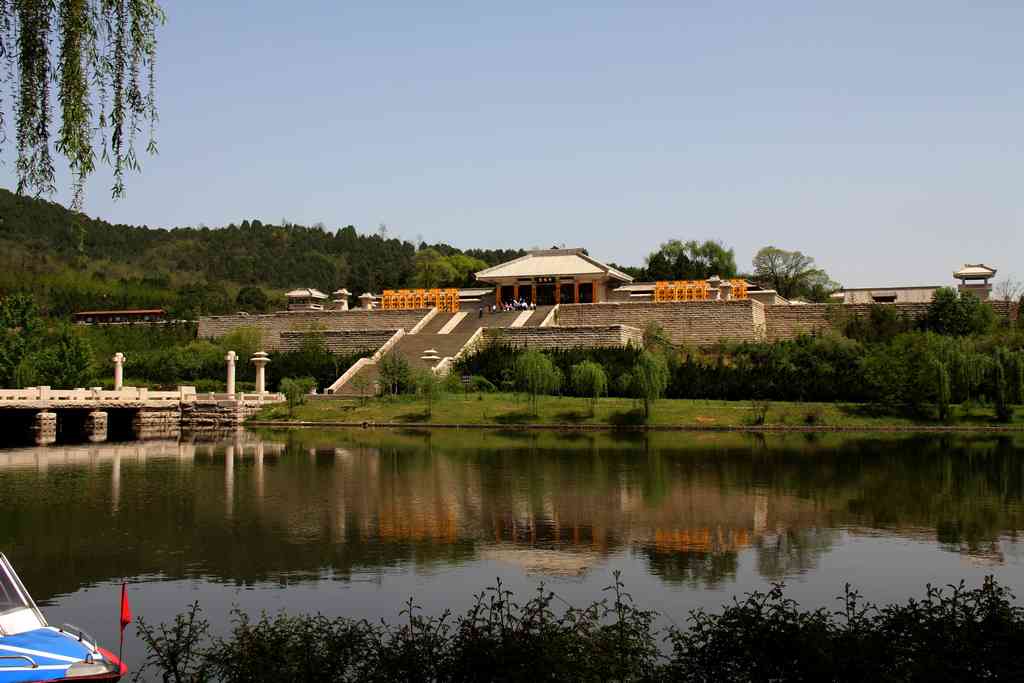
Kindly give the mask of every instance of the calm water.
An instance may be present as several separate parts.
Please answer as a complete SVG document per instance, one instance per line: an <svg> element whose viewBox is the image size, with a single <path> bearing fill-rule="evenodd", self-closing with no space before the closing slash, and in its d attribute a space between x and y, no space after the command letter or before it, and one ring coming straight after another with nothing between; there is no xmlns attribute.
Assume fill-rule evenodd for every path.
<svg viewBox="0 0 1024 683"><path fill-rule="evenodd" d="M830 606L848 581L877 603L920 594L925 583L978 582L989 572L1024 597L1024 546L1017 537L1024 521L1024 440L1020 437L855 437L798 435L766 437L736 434L577 435L456 432L249 432L220 444L158 442L0 450L0 550L8 554L52 622L71 621L115 645L119 583L128 580L134 612L151 621L166 620L198 599L212 622L222 629L234 604L250 611L287 609L372 618L394 618L409 595L427 611L460 610L497 578L524 594L543 582L570 603L583 604L598 597L618 568L637 602L681 624L694 606L716 608L733 596L783 580L791 596L808 606ZM126 650L136 658L141 646L131 637Z"/></svg>

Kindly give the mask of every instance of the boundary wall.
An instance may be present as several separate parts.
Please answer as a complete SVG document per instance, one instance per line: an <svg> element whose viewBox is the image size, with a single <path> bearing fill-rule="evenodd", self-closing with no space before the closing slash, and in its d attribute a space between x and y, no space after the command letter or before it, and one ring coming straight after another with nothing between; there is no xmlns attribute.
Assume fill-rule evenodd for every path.
<svg viewBox="0 0 1024 683"><path fill-rule="evenodd" d="M769 341L792 339L802 334L812 334L835 330L845 321L855 316L867 317L874 306L893 307L901 314L916 320L925 316L930 304L923 302L848 304L814 304L770 306L765 309L767 325L767 337ZM990 301L985 304L992 307L998 317L1016 320L1019 314L1017 305L1006 301Z"/></svg>
<svg viewBox="0 0 1024 683"><path fill-rule="evenodd" d="M331 330L320 332L298 331L286 331L280 332L279 343L275 351L294 351L300 349L305 339L314 334L321 336L328 351L338 355L349 355L364 351L375 351L382 346L395 334L395 330Z"/></svg>
<svg viewBox="0 0 1024 683"><path fill-rule="evenodd" d="M315 328L323 332L358 331L362 332L387 330L392 334L399 329L411 330L433 309L421 310L397 310L393 311L371 310L327 311L285 311L269 314L247 315L207 316L199 318L197 337L205 339L218 338L242 327L255 327L263 333L263 350L270 351L282 350L282 333L308 331Z"/></svg>
<svg viewBox="0 0 1024 683"><path fill-rule="evenodd" d="M526 347L539 350L584 348L616 348L630 345L641 346L643 341L643 332L638 328L625 325L615 324L611 325L527 327L513 328L486 328L483 333L482 344L498 343L517 348Z"/></svg>
<svg viewBox="0 0 1024 683"><path fill-rule="evenodd" d="M585 325L625 325L643 331L650 322L658 322L675 344L712 345L722 340L737 341L760 341L766 337L766 308L759 302L749 299L744 300L647 303L564 304L559 307L556 325L569 327Z"/></svg>

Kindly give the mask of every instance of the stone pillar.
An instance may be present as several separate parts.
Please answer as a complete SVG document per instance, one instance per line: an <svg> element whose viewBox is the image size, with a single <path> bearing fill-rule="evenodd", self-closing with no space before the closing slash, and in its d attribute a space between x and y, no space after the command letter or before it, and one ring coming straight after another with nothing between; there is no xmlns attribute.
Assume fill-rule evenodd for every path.
<svg viewBox="0 0 1024 683"><path fill-rule="evenodd" d="M112 360L114 364L114 390L119 391L123 388L123 365L126 357L122 352L118 352L113 356Z"/></svg>
<svg viewBox="0 0 1024 683"><path fill-rule="evenodd" d="M57 436L57 417L56 413L43 410L38 413L34 416L31 429L34 439L35 444L41 446L52 444L56 442Z"/></svg>
<svg viewBox="0 0 1024 683"><path fill-rule="evenodd" d="M722 282L718 275L714 275L708 279L707 282L709 290L709 300L719 300L721 297L720 283Z"/></svg>
<svg viewBox="0 0 1024 683"><path fill-rule="evenodd" d="M255 353L251 361L256 367L256 394L261 395L266 393L265 382L265 370L266 366L270 361L267 353L263 351Z"/></svg>
<svg viewBox="0 0 1024 683"><path fill-rule="evenodd" d="M237 355L233 350L228 352L225 358L227 365L226 392L232 399L236 393L236 366Z"/></svg>
<svg viewBox="0 0 1024 683"><path fill-rule="evenodd" d="M719 292L720 294L719 298L724 301L732 300L732 290L733 286L731 282L727 280L723 280L719 285Z"/></svg>
<svg viewBox="0 0 1024 683"><path fill-rule="evenodd" d="M103 411L93 411L87 414L83 425L84 437L89 441L95 443L106 441L108 436L108 414Z"/></svg>

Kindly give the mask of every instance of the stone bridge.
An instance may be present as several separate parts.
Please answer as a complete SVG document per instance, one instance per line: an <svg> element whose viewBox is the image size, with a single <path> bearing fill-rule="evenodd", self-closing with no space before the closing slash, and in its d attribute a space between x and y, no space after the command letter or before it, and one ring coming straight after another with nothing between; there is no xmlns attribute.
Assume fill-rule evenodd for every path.
<svg viewBox="0 0 1024 683"><path fill-rule="evenodd" d="M152 391L145 388L125 387L113 390L98 388L55 389L43 386L23 389L0 389L0 419L6 437L15 440L29 437L38 445L53 444L60 437L62 441L83 440L93 442L104 442L112 434L117 437L141 439L175 437L182 430L199 431L238 428L244 420L266 404L281 402L285 398L280 394L264 392L249 394L198 394L193 387L183 386L173 391Z"/></svg>

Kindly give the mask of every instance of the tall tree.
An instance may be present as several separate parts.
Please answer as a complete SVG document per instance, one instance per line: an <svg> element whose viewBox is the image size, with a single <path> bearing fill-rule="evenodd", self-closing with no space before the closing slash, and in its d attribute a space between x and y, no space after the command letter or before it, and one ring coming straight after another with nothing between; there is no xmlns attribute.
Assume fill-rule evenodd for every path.
<svg viewBox="0 0 1024 683"><path fill-rule="evenodd" d="M753 260L754 273L753 278L762 286L773 288L782 296L788 298L804 297L816 301L826 300L829 294L839 286L828 277L824 270L816 267L813 258L798 251L788 251L772 246L767 246L758 251Z"/></svg>
<svg viewBox="0 0 1024 683"><path fill-rule="evenodd" d="M114 175L113 196L123 195L125 171L139 169L135 134L146 125L149 131L148 152L156 153L155 128L156 121L155 84L156 30L165 20L164 12L155 0L0 0L0 55L7 68L0 81L15 83L13 106L16 122L18 192L49 194L55 190L55 172L50 148L54 90L59 104L60 126L54 146L68 161L73 179L74 207L80 208L86 178L96 169L95 131L99 131L101 156L111 164ZM4 141L6 121L0 106L0 144Z"/></svg>
<svg viewBox="0 0 1024 683"><path fill-rule="evenodd" d="M700 242L693 240L685 242L674 239L660 245L659 249L648 256L646 262L647 278L654 280L693 280L706 279L714 275L726 278L735 277L737 270L734 251L725 247L721 242L711 240Z"/></svg>

